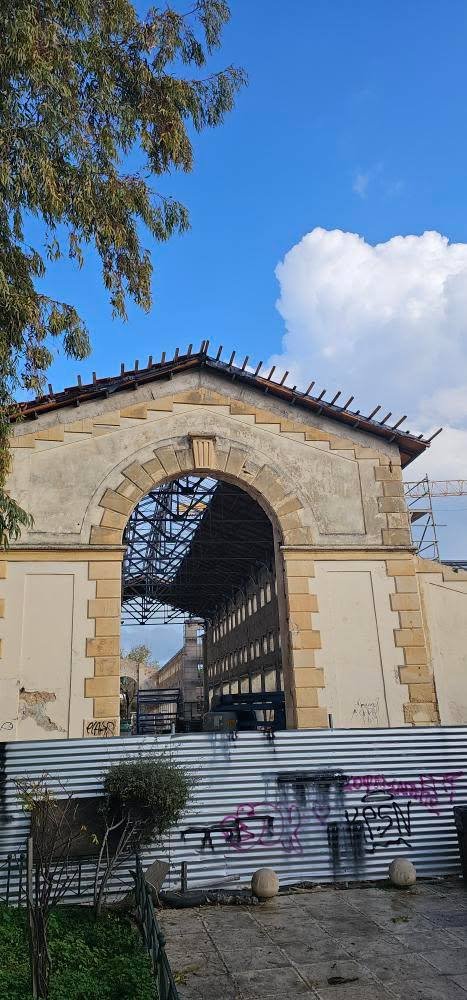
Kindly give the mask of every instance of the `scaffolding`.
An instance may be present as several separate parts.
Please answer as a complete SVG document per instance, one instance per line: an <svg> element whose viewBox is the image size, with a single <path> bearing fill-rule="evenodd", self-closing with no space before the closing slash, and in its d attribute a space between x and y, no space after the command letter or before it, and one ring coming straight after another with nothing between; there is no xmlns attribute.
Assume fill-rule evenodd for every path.
<svg viewBox="0 0 467 1000"><path fill-rule="evenodd" d="M467 480L462 479L438 480L431 480L427 475L420 480L404 483L404 494L409 514L413 542L420 557L440 561L438 534L436 529L441 526L436 521L433 506L433 498L467 495ZM467 560L442 560L447 564L462 569L467 568Z"/></svg>
<svg viewBox="0 0 467 1000"><path fill-rule="evenodd" d="M181 623L190 618L211 619L219 608L232 599L237 590L264 568L272 569L274 562L274 544L272 526L266 513L250 495L232 484L201 475L187 475L156 488L143 498L132 513L124 535L126 551L123 563L122 596L122 624L146 624Z"/></svg>
<svg viewBox="0 0 467 1000"><path fill-rule="evenodd" d="M165 601L165 592L175 578L205 512L218 485L217 481L208 477L187 476L161 486L147 494L138 504L130 518L125 532L124 543L127 547L123 562L122 585L123 602L122 624L165 623L179 623L185 621L188 615Z"/></svg>
<svg viewBox="0 0 467 1000"><path fill-rule="evenodd" d="M404 493L409 515L413 542L420 556L434 560L439 561L439 545L437 531L437 526L434 514L432 499L433 495L428 475L417 482L405 482L404 487Z"/></svg>

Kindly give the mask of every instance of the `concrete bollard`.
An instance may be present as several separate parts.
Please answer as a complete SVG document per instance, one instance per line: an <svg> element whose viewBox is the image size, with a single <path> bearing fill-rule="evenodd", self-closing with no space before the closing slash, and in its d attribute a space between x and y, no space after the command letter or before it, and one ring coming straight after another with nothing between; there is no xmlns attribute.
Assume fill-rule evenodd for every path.
<svg viewBox="0 0 467 1000"><path fill-rule="evenodd" d="M271 868L263 868L258 870L253 874L251 882L251 887L253 895L260 899L268 899L274 897L279 892L279 882L277 874Z"/></svg>
<svg viewBox="0 0 467 1000"><path fill-rule="evenodd" d="M416 870L413 864L408 859L402 858L396 858L390 863L388 872L389 878L393 885L400 887L407 887L413 885L416 881Z"/></svg>

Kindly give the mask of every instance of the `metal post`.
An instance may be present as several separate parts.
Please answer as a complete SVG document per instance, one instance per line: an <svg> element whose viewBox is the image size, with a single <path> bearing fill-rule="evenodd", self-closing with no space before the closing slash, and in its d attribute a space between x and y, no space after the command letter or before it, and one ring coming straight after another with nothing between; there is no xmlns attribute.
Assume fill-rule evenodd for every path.
<svg viewBox="0 0 467 1000"><path fill-rule="evenodd" d="M10 890L11 870L11 854L8 854L7 861L7 876L6 899L6 905L9 905Z"/></svg>
<svg viewBox="0 0 467 1000"><path fill-rule="evenodd" d="M28 927L30 962L31 973L32 993L34 1000L37 1000L38 994L36 970L35 951L34 947L35 941L34 927L33 908L33 838L29 835L27 843L27 854L26 861L27 865L26 880L26 892L28 915Z"/></svg>
<svg viewBox="0 0 467 1000"><path fill-rule="evenodd" d="M21 902L23 882L23 876L24 858L23 854L20 854L19 863L19 870L18 893L18 907L21 907Z"/></svg>

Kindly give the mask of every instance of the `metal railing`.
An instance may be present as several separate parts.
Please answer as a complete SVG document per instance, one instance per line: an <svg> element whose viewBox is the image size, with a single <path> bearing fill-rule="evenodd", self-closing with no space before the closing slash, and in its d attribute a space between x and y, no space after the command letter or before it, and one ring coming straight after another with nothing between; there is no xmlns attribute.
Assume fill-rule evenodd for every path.
<svg viewBox="0 0 467 1000"><path fill-rule="evenodd" d="M150 957L153 972L157 986L159 1000L180 1000L165 949L165 938L156 920L152 899L151 889L145 880L140 858L136 857L136 870L133 874L135 882L135 899L137 914L140 921L143 940Z"/></svg>
<svg viewBox="0 0 467 1000"><path fill-rule="evenodd" d="M25 885L25 855L21 852L8 853L6 857L0 859L0 884L1 888L0 897L0 901L8 906L21 906L23 898L26 899Z"/></svg>
<svg viewBox="0 0 467 1000"><path fill-rule="evenodd" d="M0 856L0 902L11 907L21 907L26 905L27 898L26 887L26 854L22 852L11 852L4 856ZM97 862L96 858L74 859L66 861L68 886L66 894L66 902L73 903L75 897L85 898L86 902L90 902L93 892ZM128 865L133 864L136 856L128 853L122 860L121 870L115 870L113 878L113 885L114 895L125 896L131 887L129 880Z"/></svg>

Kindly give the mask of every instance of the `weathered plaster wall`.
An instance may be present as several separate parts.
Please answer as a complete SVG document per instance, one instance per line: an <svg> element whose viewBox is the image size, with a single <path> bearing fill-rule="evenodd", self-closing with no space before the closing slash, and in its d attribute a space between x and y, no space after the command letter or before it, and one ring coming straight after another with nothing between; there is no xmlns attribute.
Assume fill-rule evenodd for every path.
<svg viewBox="0 0 467 1000"><path fill-rule="evenodd" d="M400 650L394 645L394 630L399 624L397 616L390 608L391 585L383 560L315 561L316 588L320 612L318 618L323 649L316 653L316 663L326 669L326 703L334 727L375 727L404 725L403 703L408 700L406 688L399 683L398 666L402 663Z"/></svg>
<svg viewBox="0 0 467 1000"><path fill-rule="evenodd" d="M274 525L281 643L288 724L303 728L336 725L435 723L438 719L435 690L429 665L397 447L358 430L309 413L201 370L104 399L50 413L14 428L14 463L9 486L36 521L0 566L0 614L3 618L0 670L4 706L18 733L38 735L44 714L69 735L111 735L118 730L120 654L120 588L123 529L132 510L148 490L168 479L194 471L222 476L249 491L264 506ZM38 706L33 696L19 705L19 688L57 696ZM29 575L51 576L39 600L39 582L29 582ZM59 622L48 610L59 603ZM44 634L52 634L48 649Z"/></svg>
<svg viewBox="0 0 467 1000"><path fill-rule="evenodd" d="M0 601L3 612L0 669L1 710L0 723L0 740L76 737L87 735L117 735L119 730L119 650L121 553L114 556L101 551L27 551L11 549L0 564ZM109 599L109 588L116 596ZM94 720L100 720L99 726L93 726Z"/></svg>
<svg viewBox="0 0 467 1000"><path fill-rule="evenodd" d="M31 555L27 561L14 559L14 553L10 553L1 585L5 606L10 612L4 618L2 658L0 662L2 682L1 736L7 739L10 724L18 739L58 738L83 735L83 719L86 709L84 694L85 678L93 672L93 663L86 658L86 639L94 634L93 623L87 616L87 600L94 596L95 584L88 580L88 562L35 560ZM86 711L92 716L92 707Z"/></svg>
<svg viewBox="0 0 467 1000"><path fill-rule="evenodd" d="M331 719L334 726L425 725L439 722L432 669L428 666L426 645L416 578L416 560L410 550L330 550L309 548L305 550L284 549L293 668L294 694L299 728L327 726ZM372 713L368 713L367 703L374 703ZM369 685L373 696L369 700L366 696ZM298 607L308 607L307 611L294 611ZM338 582L334 589L334 573Z"/></svg>
<svg viewBox="0 0 467 1000"><path fill-rule="evenodd" d="M434 674L439 707L441 725L467 725L467 572L455 571L450 567L428 560L417 559L417 577L421 597L423 616L427 638L427 661Z"/></svg>
<svg viewBox="0 0 467 1000"><path fill-rule="evenodd" d="M81 406L79 421L75 411L68 409L44 416L34 423L16 429L13 442L15 458L10 487L22 504L35 515L34 530L23 535L21 545L85 544L92 540L92 526L99 523L99 506L104 488L115 490L126 467L135 459L142 466L154 459L154 449L172 449L183 459L188 431L199 436L216 433L216 452L222 468L230 464L233 475L243 454L246 481L254 482L255 476L265 464L286 487L285 493L299 496L302 506L300 516L292 510L284 527L292 543L312 542L329 545L380 544L383 540L388 544L408 544L407 517L397 499L383 504L382 480L375 478L375 467L382 461L390 468L400 465L397 447L378 441L378 452L368 434L345 428L345 439L333 422L295 411L277 401L258 399L257 393L228 384L229 397L220 394L218 380L203 372L177 377L175 392L171 383L156 384L119 397L119 408L113 398ZM103 527L120 528L109 517ZM174 474L180 467L180 460L175 459ZM251 469L247 468L246 458L251 458Z"/></svg>

